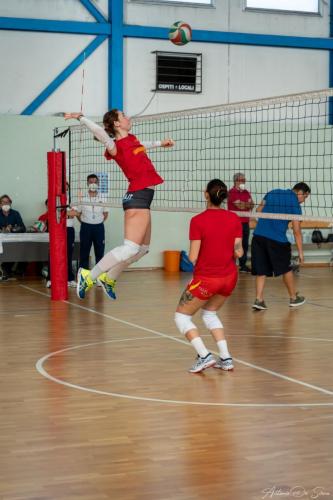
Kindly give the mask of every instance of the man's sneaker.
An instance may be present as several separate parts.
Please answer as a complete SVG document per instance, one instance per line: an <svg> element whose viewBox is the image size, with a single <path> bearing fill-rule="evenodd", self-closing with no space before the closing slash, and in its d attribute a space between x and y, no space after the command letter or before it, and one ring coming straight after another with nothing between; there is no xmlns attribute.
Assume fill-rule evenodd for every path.
<svg viewBox="0 0 333 500"><path fill-rule="evenodd" d="M49 280L47 281L45 286L47 287L45 288L51 288L51 281Z"/></svg>
<svg viewBox="0 0 333 500"><path fill-rule="evenodd" d="M97 281L99 285L103 287L103 290L106 295L110 298L114 300L116 299L115 288L116 284L116 280L109 278L106 273L103 273L103 274L99 276Z"/></svg>
<svg viewBox="0 0 333 500"><path fill-rule="evenodd" d="M216 362L214 366L214 368L216 368L221 369L226 371L230 371L234 369L233 361L231 357L229 358L223 359L219 357Z"/></svg>
<svg viewBox="0 0 333 500"><path fill-rule="evenodd" d="M84 299L87 292L92 288L95 283L91 278L90 271L86 269L82 268L79 268L77 278L77 283L76 287L77 291L77 295L80 299Z"/></svg>
<svg viewBox="0 0 333 500"><path fill-rule="evenodd" d="M290 299L289 306L292 307L297 307L303 305L306 301L305 297L298 295L298 293L296 293L296 298L294 299Z"/></svg>
<svg viewBox="0 0 333 500"><path fill-rule="evenodd" d="M77 287L77 283L73 280L69 281L68 282L68 287L72 288L76 288Z"/></svg>
<svg viewBox="0 0 333 500"><path fill-rule="evenodd" d="M259 301L257 298L252 306L253 309L260 310L266 310L267 308L267 307L264 301Z"/></svg>
<svg viewBox="0 0 333 500"><path fill-rule="evenodd" d="M203 358L198 355L195 362L191 368L190 367L189 372L193 373L197 373L202 371L214 365L215 365L216 361L214 357L213 357L211 353L209 353Z"/></svg>
<svg viewBox="0 0 333 500"><path fill-rule="evenodd" d="M251 269L247 266L246 265L241 267L240 266L239 271L241 273L251 273Z"/></svg>

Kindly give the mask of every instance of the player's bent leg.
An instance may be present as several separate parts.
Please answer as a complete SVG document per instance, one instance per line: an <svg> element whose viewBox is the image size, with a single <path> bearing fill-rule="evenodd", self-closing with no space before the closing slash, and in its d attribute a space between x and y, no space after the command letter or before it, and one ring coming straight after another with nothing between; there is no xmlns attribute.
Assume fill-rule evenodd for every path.
<svg viewBox="0 0 333 500"><path fill-rule="evenodd" d="M227 298L226 296L216 294L206 304L204 309L202 309L202 318L205 325L215 339L219 352L219 356L213 368L221 369L225 371L230 371L234 369L233 361L228 348L227 342L225 338L223 325L220 319L217 315L217 310L222 307Z"/></svg>
<svg viewBox="0 0 333 500"><path fill-rule="evenodd" d="M199 335L196 325L192 321L192 316L187 314L176 312L175 315L175 321L176 325L179 330L190 342L192 346L197 352L197 357L193 365L188 371L192 373L197 373L202 371L210 367L215 365L216 360L212 355L207 349Z"/></svg>
<svg viewBox="0 0 333 500"><path fill-rule="evenodd" d="M128 263L131 259L135 259L140 252L141 246L132 241L125 239L124 244L111 250L110 255L103 258L104 263L101 260L98 266L101 267L101 261L103 265L107 265L107 261L109 258L110 263L117 262L108 271L98 276L98 282L102 287L105 294L110 298L114 300L116 299L115 289L116 281L112 274L112 270L116 268L118 272L122 272L123 269L127 267Z"/></svg>
<svg viewBox="0 0 333 500"><path fill-rule="evenodd" d="M147 242L144 241L147 236L147 231L149 230L151 223L151 215L149 209L127 209L125 212L125 239L129 240L136 243L140 245ZM150 236L149 239L150 242Z"/></svg>

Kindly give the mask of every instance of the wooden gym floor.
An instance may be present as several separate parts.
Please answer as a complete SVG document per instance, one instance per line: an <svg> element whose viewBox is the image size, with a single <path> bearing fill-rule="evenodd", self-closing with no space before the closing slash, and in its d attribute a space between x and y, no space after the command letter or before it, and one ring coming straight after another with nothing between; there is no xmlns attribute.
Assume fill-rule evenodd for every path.
<svg viewBox="0 0 333 500"><path fill-rule="evenodd" d="M199 375L186 373L194 359L194 352L178 333L173 322L174 308L189 275L167 274L162 271L126 272L118 284L118 301L110 302L100 289L92 290L85 301L79 301L72 289L67 303L51 302L41 281L12 281L0 283L1 412L0 421L0 499L5 500L104 500L200 500L205 499L256 500L266 498L333 498L333 273L326 268L317 269L309 268L297 275L298 288L307 298L307 305L290 310L285 290L280 279L268 280L266 298L269 309L263 312L253 312L250 307L254 296L254 282L251 276L241 275L238 287L220 315L225 326L231 352L236 360L233 374L210 369ZM205 338L210 349L216 351L215 345L205 331Z"/></svg>

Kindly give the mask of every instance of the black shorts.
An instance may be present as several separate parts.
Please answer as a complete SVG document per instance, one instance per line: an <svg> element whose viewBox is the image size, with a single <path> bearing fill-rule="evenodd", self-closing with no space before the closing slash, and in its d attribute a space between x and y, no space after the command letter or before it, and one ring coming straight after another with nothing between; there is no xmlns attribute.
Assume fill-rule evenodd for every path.
<svg viewBox="0 0 333 500"><path fill-rule="evenodd" d="M145 188L137 191L128 191L124 196L122 202L124 210L131 209L149 209L153 199L154 195L154 189L149 188Z"/></svg>
<svg viewBox="0 0 333 500"><path fill-rule="evenodd" d="M269 239L265 237L254 235L252 240L251 249L251 260L252 274L254 275L277 276L285 274L291 270L291 247L290 243L284 243Z"/></svg>

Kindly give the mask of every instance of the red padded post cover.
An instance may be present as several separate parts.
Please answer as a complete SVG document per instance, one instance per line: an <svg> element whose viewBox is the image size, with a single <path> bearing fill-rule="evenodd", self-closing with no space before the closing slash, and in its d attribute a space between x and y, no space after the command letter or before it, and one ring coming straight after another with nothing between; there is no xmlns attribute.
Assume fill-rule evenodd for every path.
<svg viewBox="0 0 333 500"><path fill-rule="evenodd" d="M59 151L47 152L48 168L48 218L50 245L50 259L51 297L52 300L68 300L67 271L67 250L66 207L67 200L66 191L66 163L65 152Z"/></svg>

